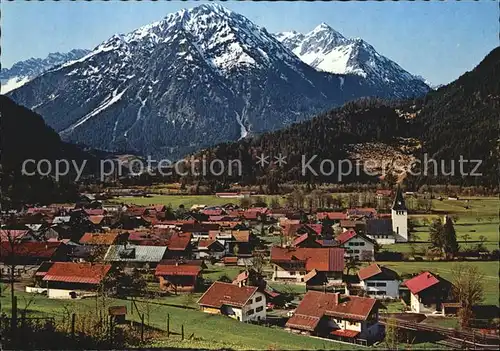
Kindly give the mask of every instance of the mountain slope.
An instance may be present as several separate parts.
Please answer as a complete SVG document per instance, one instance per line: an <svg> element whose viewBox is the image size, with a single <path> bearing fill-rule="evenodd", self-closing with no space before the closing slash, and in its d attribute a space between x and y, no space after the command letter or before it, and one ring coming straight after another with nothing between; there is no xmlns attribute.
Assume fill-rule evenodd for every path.
<svg viewBox="0 0 500 351"><path fill-rule="evenodd" d="M248 135L281 128L291 123L305 120L320 112L362 96L395 97L393 92L367 82L362 77L354 75L335 75L318 71L303 63L272 35L246 18L219 5L206 4L187 10L182 10L163 19L124 35L116 35L104 42L83 58L63 65L48 72L9 94L16 101L45 116L48 124L61 134L64 139L111 151L129 150L158 157L177 157L201 148L229 140L237 140Z"/></svg>
<svg viewBox="0 0 500 351"><path fill-rule="evenodd" d="M316 69L321 71L339 74L354 74L364 78L374 86L379 86L381 90L390 90L397 98L407 98L424 94L428 92L429 88L421 78L410 74L393 61L381 55L369 44L361 39L350 39L346 38L326 24L322 23L310 32L306 34L295 32L278 33L274 36L292 51L304 62Z"/></svg>
<svg viewBox="0 0 500 351"><path fill-rule="evenodd" d="M80 167L86 159L85 174L97 172L98 166L98 158L91 153L83 151L79 147L62 142L58 134L45 124L41 116L17 104L4 95L0 95L0 199L1 205L17 205L41 203L50 203L61 201L75 200L77 190L73 182L75 175L72 169L67 176L61 176L58 182L54 181L56 160L68 160L68 162L76 162ZM49 177L43 177L35 171L32 163L26 164L26 171L36 173L32 175L22 175L24 160L47 160L51 163L52 171ZM47 164L43 164L40 169L43 173L47 170ZM61 172L65 168L61 166Z"/></svg>
<svg viewBox="0 0 500 351"><path fill-rule="evenodd" d="M337 108L305 122L295 124L285 129L235 143L225 143L201 152L198 156L205 155L208 159L219 158L223 160L240 159L242 163L242 176L225 177L224 182L235 181L254 184L266 184L272 192L278 184L288 181L294 181L318 183L324 182L339 183L338 168L330 175L320 175L320 165L322 160L332 160L337 167L337 160L349 159L354 161L358 159L366 165L367 160L379 160L388 155L385 159L392 162L396 159L408 162L414 159L434 158L439 166L444 161L444 167L437 176L431 169L425 174L423 167L413 169L422 175L414 176L408 175L406 180L416 187L428 183L497 186L499 154L498 146L500 101L500 48L496 48L474 69L450 84L428 94L424 98L397 102L390 102L374 99L363 99L348 103L341 108ZM342 177L341 182L363 182L377 179L361 172L358 176L354 167L351 173ZM280 166L271 164L264 167L257 165L261 154L268 156L270 161L281 154L286 156L286 164ZM479 178L471 174L477 162L465 163L464 171L470 174L462 176L459 171L460 155L466 160L483 160L476 172L482 174ZM320 176L315 176L307 169L303 175L303 165L315 155L315 159L310 165ZM449 175L452 160L455 164L456 173ZM331 169L328 161L324 166L326 173ZM394 172L398 169L386 167L385 171Z"/></svg>
<svg viewBox="0 0 500 351"><path fill-rule="evenodd" d="M33 58L15 63L10 69L2 68L0 72L0 79L2 83L1 88L1 93L4 94L25 84L37 76L54 67L72 60L75 60L80 58L87 54L90 50L79 49L75 49L66 53L50 53L45 59L37 58Z"/></svg>

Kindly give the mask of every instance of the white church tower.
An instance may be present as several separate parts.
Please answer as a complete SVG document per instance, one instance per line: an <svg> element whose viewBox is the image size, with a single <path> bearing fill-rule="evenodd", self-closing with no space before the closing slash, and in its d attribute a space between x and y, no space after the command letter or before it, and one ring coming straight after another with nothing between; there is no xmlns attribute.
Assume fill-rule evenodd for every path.
<svg viewBox="0 0 500 351"><path fill-rule="evenodd" d="M396 242L408 242L408 217L407 210L403 196L402 192L399 186L398 186L395 198L392 207L391 215L392 219L392 227L395 237Z"/></svg>

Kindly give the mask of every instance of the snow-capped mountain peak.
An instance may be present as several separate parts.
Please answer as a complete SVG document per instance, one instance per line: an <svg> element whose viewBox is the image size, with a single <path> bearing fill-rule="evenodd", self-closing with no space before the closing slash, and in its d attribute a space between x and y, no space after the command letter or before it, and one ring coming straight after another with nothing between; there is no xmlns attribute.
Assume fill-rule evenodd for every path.
<svg viewBox="0 0 500 351"><path fill-rule="evenodd" d="M287 47L304 62L318 70L338 74L354 74L374 82L378 81L388 84L397 94L404 91L413 86L416 95L425 93L429 88L422 79L412 75L402 68L395 62L381 55L368 43L360 38L348 39L325 23L322 23L307 34L296 33L290 34L278 33L274 36Z"/></svg>

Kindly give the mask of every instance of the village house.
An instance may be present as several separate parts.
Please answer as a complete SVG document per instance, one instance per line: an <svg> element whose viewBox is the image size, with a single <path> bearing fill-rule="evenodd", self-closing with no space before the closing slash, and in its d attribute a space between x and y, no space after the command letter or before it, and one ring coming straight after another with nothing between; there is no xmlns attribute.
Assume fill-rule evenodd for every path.
<svg viewBox="0 0 500 351"><path fill-rule="evenodd" d="M335 240L339 246L345 248L345 258L354 258L359 260L368 261L374 260L375 252L374 248L375 242L371 239L363 234L359 234L352 229L343 232L338 235Z"/></svg>
<svg viewBox="0 0 500 351"><path fill-rule="evenodd" d="M410 306L411 312L429 314L442 311L442 304L448 302L452 302L451 297L452 284L444 278L434 275L429 272L424 272L416 276L403 282L401 287L409 289L409 299L403 290L404 299Z"/></svg>
<svg viewBox="0 0 500 351"><path fill-rule="evenodd" d="M27 278L31 277L41 263L48 261L66 261L69 248L64 244L60 242L22 242L12 245L8 242L1 242L0 247L0 271L3 276L10 276L12 268L16 277L20 277Z"/></svg>
<svg viewBox="0 0 500 351"><path fill-rule="evenodd" d="M43 288L46 290L49 298L68 299L81 298L87 296L92 296L96 294L99 286L102 284L106 276L110 273L111 265L97 263L93 264L89 263L54 262L43 276L42 280L44 284Z"/></svg>
<svg viewBox="0 0 500 351"><path fill-rule="evenodd" d="M212 258L218 260L222 258L225 254L225 249L223 244L217 240L213 239L200 239L197 244L197 249L194 253L195 258L199 259L203 259Z"/></svg>
<svg viewBox="0 0 500 351"><path fill-rule="evenodd" d="M291 318L286 322L286 329L298 333L326 337L351 342L357 339L363 339L369 342L374 341L380 338L382 330L379 323L379 309L384 307L375 299L363 297L351 296L343 296L338 293L329 293L314 291L308 291L302 300Z"/></svg>
<svg viewBox="0 0 500 351"><path fill-rule="evenodd" d="M366 267L361 268L358 272L358 277L360 281L360 286L371 298L384 299L388 298L395 299L399 297L399 288L400 282L398 274L394 271L388 268L381 266L376 263L374 263Z"/></svg>
<svg viewBox="0 0 500 351"><path fill-rule="evenodd" d="M104 261L115 263L125 266L127 268L135 268L154 269L160 261L166 258L167 246L155 246L139 245L125 244L123 245L111 245L108 249L104 257Z"/></svg>
<svg viewBox="0 0 500 351"><path fill-rule="evenodd" d="M309 285L338 284L342 284L342 273L344 269L344 249L340 248L291 248L273 247L271 250L271 262L273 265L273 272L272 281L286 281L298 283L308 283ZM305 277L310 271L312 273Z"/></svg>
<svg viewBox="0 0 500 351"><path fill-rule="evenodd" d="M181 292L192 292L196 291L200 284L202 276L201 275L203 267L207 268L201 260L162 260L157 266L155 272L155 276L159 278L160 289L167 291L176 293Z"/></svg>
<svg viewBox="0 0 500 351"><path fill-rule="evenodd" d="M204 313L219 314L228 316L242 322L253 321L260 321L266 319L266 298L264 294L258 290L258 287L246 286L239 286L234 284L215 281L197 302Z"/></svg>

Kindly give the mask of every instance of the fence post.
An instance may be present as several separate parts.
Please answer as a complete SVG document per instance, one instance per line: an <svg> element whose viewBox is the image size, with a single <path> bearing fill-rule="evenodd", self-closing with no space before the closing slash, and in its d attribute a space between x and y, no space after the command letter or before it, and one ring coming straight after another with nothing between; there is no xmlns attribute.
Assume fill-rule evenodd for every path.
<svg viewBox="0 0 500 351"><path fill-rule="evenodd" d="M141 343L145 342L144 341L144 314L142 314L141 317Z"/></svg>
<svg viewBox="0 0 500 351"><path fill-rule="evenodd" d="M113 316L109 316L110 321L109 322L109 340L110 346L112 349L113 343Z"/></svg>
<svg viewBox="0 0 500 351"><path fill-rule="evenodd" d="M181 340L184 340L184 326L182 323L181 328Z"/></svg>
<svg viewBox="0 0 500 351"><path fill-rule="evenodd" d="M71 337L74 341L75 337L75 330L76 314L74 313L72 313L71 318Z"/></svg>
<svg viewBox="0 0 500 351"><path fill-rule="evenodd" d="M167 338L169 338L170 332L170 316L171 315L167 314L167 321L166 328L167 334Z"/></svg>

